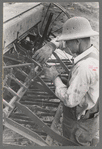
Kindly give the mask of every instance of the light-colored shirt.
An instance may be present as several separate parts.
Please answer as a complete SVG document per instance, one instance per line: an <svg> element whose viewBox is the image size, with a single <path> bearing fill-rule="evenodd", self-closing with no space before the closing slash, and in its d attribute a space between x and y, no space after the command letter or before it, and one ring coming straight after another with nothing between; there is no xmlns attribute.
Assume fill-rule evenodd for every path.
<svg viewBox="0 0 102 149"><path fill-rule="evenodd" d="M72 72L71 78L69 82L69 86L67 89L67 86L61 82L58 78L56 79L55 80L55 85L56 83L58 84L56 87L55 93L58 98L63 101L64 105L69 107L73 107L78 106L76 105L82 106L85 101L88 105L87 109L84 111L82 115L84 115L86 110L91 109L96 103L98 99L99 95L99 61L96 59L92 57L88 57L85 59L83 58L87 55L92 52L99 56L99 52L96 48L92 46L87 50L75 58L75 63L78 63L73 67Z"/></svg>

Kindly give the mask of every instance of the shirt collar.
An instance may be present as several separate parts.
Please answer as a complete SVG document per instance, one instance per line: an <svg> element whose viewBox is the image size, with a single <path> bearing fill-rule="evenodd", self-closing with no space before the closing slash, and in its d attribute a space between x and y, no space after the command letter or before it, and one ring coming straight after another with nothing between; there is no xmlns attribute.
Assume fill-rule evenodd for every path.
<svg viewBox="0 0 102 149"><path fill-rule="evenodd" d="M74 59L74 64L75 64L83 58L92 52L94 52L92 51L96 48L94 47L93 46L93 45L85 51L76 57Z"/></svg>

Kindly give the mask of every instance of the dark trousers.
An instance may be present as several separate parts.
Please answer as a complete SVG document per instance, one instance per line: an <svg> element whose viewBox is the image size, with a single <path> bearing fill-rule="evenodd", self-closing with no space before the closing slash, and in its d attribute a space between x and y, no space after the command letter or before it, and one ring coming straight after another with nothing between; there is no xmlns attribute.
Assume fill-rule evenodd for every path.
<svg viewBox="0 0 102 149"><path fill-rule="evenodd" d="M76 143L78 143L84 146L90 146L93 138L94 138L96 133L98 132L99 128L99 117L98 113L94 113L94 114L93 118L92 116L88 118L87 118L87 115L85 115L86 117L82 118L84 119L77 120L76 117L76 107L72 108L71 108L64 106L63 107L63 136L64 136L69 139ZM89 113L88 115L90 115Z"/></svg>

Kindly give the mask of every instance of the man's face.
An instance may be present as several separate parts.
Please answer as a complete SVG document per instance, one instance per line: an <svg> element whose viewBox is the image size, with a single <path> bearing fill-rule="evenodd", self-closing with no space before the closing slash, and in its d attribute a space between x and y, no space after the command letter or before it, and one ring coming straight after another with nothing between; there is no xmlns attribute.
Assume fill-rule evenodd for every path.
<svg viewBox="0 0 102 149"><path fill-rule="evenodd" d="M70 50L72 53L73 54L77 54L79 50L79 47L78 40L76 39L72 40L70 40L66 41L66 47L67 47L69 51L66 51L68 54Z"/></svg>

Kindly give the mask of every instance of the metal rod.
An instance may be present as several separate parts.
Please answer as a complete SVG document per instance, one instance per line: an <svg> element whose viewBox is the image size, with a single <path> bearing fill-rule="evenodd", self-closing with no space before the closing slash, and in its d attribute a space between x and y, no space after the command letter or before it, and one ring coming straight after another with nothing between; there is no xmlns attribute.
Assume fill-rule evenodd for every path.
<svg viewBox="0 0 102 149"><path fill-rule="evenodd" d="M30 66L31 64L32 63L27 63L25 64L19 64L15 65L3 66L4 70L6 68L12 68L17 67Z"/></svg>
<svg viewBox="0 0 102 149"><path fill-rule="evenodd" d="M10 75L9 74L9 78L10 78L15 81L15 82L21 86L24 86L22 87L27 88L24 84L15 77Z"/></svg>
<svg viewBox="0 0 102 149"><path fill-rule="evenodd" d="M50 23L51 25L52 16L53 18L53 13L50 13L47 23L45 27L43 35L41 39L40 44L42 44L44 40L44 38L45 40L47 36L47 32L49 28Z"/></svg>
<svg viewBox="0 0 102 149"><path fill-rule="evenodd" d="M3 99L3 104L6 106L10 107L12 109L13 108L8 102Z"/></svg>
<svg viewBox="0 0 102 149"><path fill-rule="evenodd" d="M45 91L49 91L47 92L55 96L55 98L57 98L55 94L48 86L49 85L46 85L44 81L38 76L37 78L42 84L45 90Z"/></svg>
<svg viewBox="0 0 102 149"><path fill-rule="evenodd" d="M12 60L16 62L22 63L22 61L18 60L17 60L14 58L8 57L10 56L3 55L3 58L6 58Z"/></svg>
<svg viewBox="0 0 102 149"><path fill-rule="evenodd" d="M20 73L26 77L28 77L27 73L25 73L22 69L16 68L15 67L16 70L20 72Z"/></svg>
<svg viewBox="0 0 102 149"><path fill-rule="evenodd" d="M40 91L34 90L29 90L25 93L28 94L33 94L38 95L36 94L43 95L48 95L48 93L43 91L38 90Z"/></svg>
<svg viewBox="0 0 102 149"><path fill-rule="evenodd" d="M38 105L43 107L44 106L54 107L58 107L58 104L60 103L44 103L43 101L41 102L28 101L21 101L20 103L24 105Z"/></svg>
<svg viewBox="0 0 102 149"><path fill-rule="evenodd" d="M69 19L71 17L67 10L59 4L58 3L54 3L55 7L56 6L64 12L67 16Z"/></svg>
<svg viewBox="0 0 102 149"><path fill-rule="evenodd" d="M39 96L27 95L28 96L23 96L22 99L22 101L28 100L31 101L32 100L33 101L37 99L37 100L40 99L46 99L50 100L51 99L55 99L55 97L51 96Z"/></svg>
<svg viewBox="0 0 102 149"><path fill-rule="evenodd" d="M20 98L19 94L16 93L13 89L9 87L4 86L2 87L6 89L14 96L16 96Z"/></svg>
<svg viewBox="0 0 102 149"><path fill-rule="evenodd" d="M62 11L61 11L54 20L53 20L51 24L53 24L53 22L57 20L57 18L61 15Z"/></svg>
<svg viewBox="0 0 102 149"><path fill-rule="evenodd" d="M69 75L69 70L59 57L54 51L53 54L59 61L61 65L65 70Z"/></svg>
<svg viewBox="0 0 102 149"><path fill-rule="evenodd" d="M42 28L46 17L49 9L51 5L51 2L48 7L44 18L41 25L40 32L41 34L41 30Z"/></svg>
<svg viewBox="0 0 102 149"><path fill-rule="evenodd" d="M27 55L27 50L23 47L17 42L16 41L15 46L18 52L20 51L22 54Z"/></svg>
<svg viewBox="0 0 102 149"><path fill-rule="evenodd" d="M59 63L58 59L50 59L46 62L49 63ZM64 63L64 61L67 62L68 64L72 64L71 63L68 59L61 59Z"/></svg>
<svg viewBox="0 0 102 149"><path fill-rule="evenodd" d="M52 34L62 29L62 27L52 32Z"/></svg>

